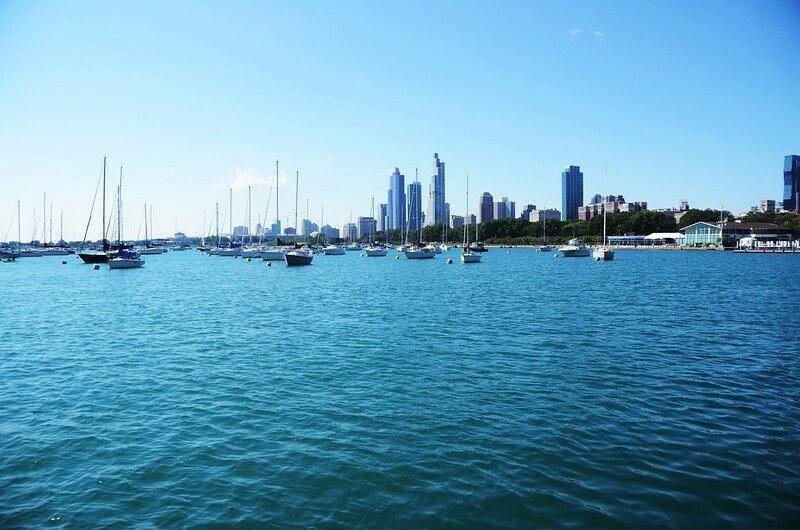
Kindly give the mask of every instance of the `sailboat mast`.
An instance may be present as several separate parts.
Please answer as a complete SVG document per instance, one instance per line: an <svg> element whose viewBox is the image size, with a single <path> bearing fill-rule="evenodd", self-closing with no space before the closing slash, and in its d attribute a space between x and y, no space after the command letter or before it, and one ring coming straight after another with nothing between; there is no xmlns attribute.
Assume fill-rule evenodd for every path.
<svg viewBox="0 0 800 530"><path fill-rule="evenodd" d="M297 170L296 175L296 193L295 216L295 241L297 241L298 227L298 211L299 189L299 170Z"/></svg>
<svg viewBox="0 0 800 530"><path fill-rule="evenodd" d="M102 217L102 245L104 252L106 249L106 185L106 165L107 157L104 157L103 168L103 194Z"/></svg>
<svg viewBox="0 0 800 530"><path fill-rule="evenodd" d="M118 226L118 251L121 250L122 244L122 207L121 200L122 178L122 173L123 169L121 165L120 170L120 176L118 190L118 202L117 206Z"/></svg>
<svg viewBox="0 0 800 530"><path fill-rule="evenodd" d="M48 239L50 244L52 244L52 229L53 209L53 203L51 202L50 214L49 225L49 235Z"/></svg>
<svg viewBox="0 0 800 530"><path fill-rule="evenodd" d="M230 242L230 247L233 247L233 236L234 238L233 231L233 224L232 217L233 219L232 204L232 188L229 188L229 222L230 222L229 226L230 236L229 238Z"/></svg>
<svg viewBox="0 0 800 530"><path fill-rule="evenodd" d="M466 185L466 202L465 206L466 212L465 212L464 235L464 250L466 250L468 243L468 237L469 215L469 180L467 174Z"/></svg>
<svg viewBox="0 0 800 530"><path fill-rule="evenodd" d="M606 216L607 210L606 205L608 201L607 197L604 197L603 211L604 212L603 219L603 244L605 247L607 238L606 233L607 225ZM607 194L607 166L605 167L604 190L604 196Z"/></svg>
<svg viewBox="0 0 800 530"><path fill-rule="evenodd" d="M251 186L248 186L248 214L247 218L248 226L248 230L249 244L252 244L251 221L251 216L252 218L251 211Z"/></svg>
<svg viewBox="0 0 800 530"><path fill-rule="evenodd" d="M147 206L145 203L144 208L144 215L145 235L145 247L149 246L148 245L148 225L147 210Z"/></svg>
<svg viewBox="0 0 800 530"><path fill-rule="evenodd" d="M46 191L43 195L43 203L42 214L43 218L42 231L42 238L40 244L46 246L47 240L47 226L46 203Z"/></svg>
<svg viewBox="0 0 800 530"><path fill-rule="evenodd" d="M60 237L59 242L59 246L63 246L63 208L60 213L60 233L59 231Z"/></svg>
<svg viewBox="0 0 800 530"><path fill-rule="evenodd" d="M281 230L280 229L279 202L279 162L277 159L275 164L276 168L275 184L276 196L276 228L277 232L276 237L280 235Z"/></svg>
<svg viewBox="0 0 800 530"><path fill-rule="evenodd" d="M219 206L217 201L215 204L215 214L216 222L215 220L216 228L216 247L219 248Z"/></svg>
<svg viewBox="0 0 800 530"><path fill-rule="evenodd" d="M20 248L21 246L21 217L20 200L18 200L18 206L17 210L18 216L17 214L18 220L18 239L17 243L18 243L17 247Z"/></svg>

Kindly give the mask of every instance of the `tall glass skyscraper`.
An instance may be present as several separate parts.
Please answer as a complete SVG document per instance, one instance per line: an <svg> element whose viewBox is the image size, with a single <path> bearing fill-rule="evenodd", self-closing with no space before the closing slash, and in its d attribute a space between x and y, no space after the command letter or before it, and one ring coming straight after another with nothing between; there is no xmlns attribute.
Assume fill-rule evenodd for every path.
<svg viewBox="0 0 800 530"><path fill-rule="evenodd" d="M488 192L484 192L479 200L479 205L478 209L479 215L479 222L483 223L494 219L493 196Z"/></svg>
<svg viewBox="0 0 800 530"><path fill-rule="evenodd" d="M578 220L578 209L583 203L583 176L579 166L575 166L569 165L562 173L562 207L561 220Z"/></svg>
<svg viewBox="0 0 800 530"><path fill-rule="evenodd" d="M428 205L425 217L425 224L430 225L449 222L448 220L445 203L445 163L439 160L438 153L434 153L434 173L432 177L429 193Z"/></svg>
<svg viewBox="0 0 800 530"><path fill-rule="evenodd" d="M390 177L390 184L388 192L388 229L395 229L404 230L406 226L406 199L404 179L404 175L400 174L399 170L396 166L393 173Z"/></svg>
<svg viewBox="0 0 800 530"><path fill-rule="evenodd" d="M422 210L422 199L421 195L422 191L422 186L420 182L413 182L408 185L407 191L408 197L408 229L411 231L418 231L422 226L423 213Z"/></svg>
<svg viewBox="0 0 800 530"><path fill-rule="evenodd" d="M783 205L784 210L791 211L799 209L800 197L800 155L786 155L784 161L784 182Z"/></svg>

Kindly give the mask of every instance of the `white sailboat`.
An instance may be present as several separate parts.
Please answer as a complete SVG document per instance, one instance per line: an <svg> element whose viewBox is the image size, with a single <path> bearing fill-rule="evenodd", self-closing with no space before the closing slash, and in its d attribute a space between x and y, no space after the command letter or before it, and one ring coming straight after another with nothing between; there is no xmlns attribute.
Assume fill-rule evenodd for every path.
<svg viewBox="0 0 800 530"><path fill-rule="evenodd" d="M470 249L469 242L469 195L468 190L469 184L467 175L466 209L464 227L463 250L460 259L462 263L477 263L481 261L481 254L477 253ZM477 219L476 222L476 241L478 236L477 229Z"/></svg>
<svg viewBox="0 0 800 530"><path fill-rule="evenodd" d="M607 235L606 208L604 202L603 209L603 244L594 249L592 255L595 261L609 261L614 259L614 250L607 246ZM607 192L607 167L605 168L604 189L604 201L607 202L605 195Z"/></svg>
<svg viewBox="0 0 800 530"><path fill-rule="evenodd" d="M365 248L365 252L368 257L385 257L388 253L388 249L381 244L376 245L374 241L374 234L372 231L372 225L370 225L370 229L369 242ZM372 200L370 216L374 219L374 196Z"/></svg>
<svg viewBox="0 0 800 530"><path fill-rule="evenodd" d="M311 265L313 258L313 253L307 244L295 242L293 249L288 251L283 255L287 266ZM299 170L296 174L296 193L295 216L295 227L298 227L298 218L297 203L299 196Z"/></svg>

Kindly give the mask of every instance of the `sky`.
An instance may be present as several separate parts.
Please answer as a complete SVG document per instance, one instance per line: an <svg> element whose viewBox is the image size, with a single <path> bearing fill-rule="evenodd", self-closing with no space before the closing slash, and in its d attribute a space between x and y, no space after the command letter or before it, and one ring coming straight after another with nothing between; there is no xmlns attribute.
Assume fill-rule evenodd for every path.
<svg viewBox="0 0 800 530"><path fill-rule="evenodd" d="M693 207L744 210L766 198L781 199L783 156L800 153L800 4L794 0L656 1L418 1L388 2L320 1L147 1L125 2L0 0L0 240L16 239L16 207L20 200L22 240L40 234L43 193L55 211L54 234L63 209L65 239L83 239L104 156L108 158L109 198L123 165L124 236L142 235L143 204L152 204L155 235L209 233L217 203L224 214L232 186L234 225L245 224L248 185L252 186L252 224L260 217L275 218L274 190L275 160L280 160L280 216L285 226L294 226L295 178L299 170L299 217L306 217L339 227L385 201L390 175L397 166L410 183L417 167L426 202L435 151L446 164L446 198L454 215L465 212L467 174L472 213L482 192L543 208L561 208L561 172L566 165L580 165L585 175L584 201L603 190L603 168L608 167L608 192L657 207L674 207L684 199ZM89 239L99 239L100 228L90 227Z"/></svg>

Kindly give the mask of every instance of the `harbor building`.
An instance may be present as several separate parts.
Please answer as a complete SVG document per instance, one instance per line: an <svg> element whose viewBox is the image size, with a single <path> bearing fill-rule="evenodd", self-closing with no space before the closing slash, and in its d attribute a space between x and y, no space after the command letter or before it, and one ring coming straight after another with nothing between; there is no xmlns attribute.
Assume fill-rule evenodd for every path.
<svg viewBox="0 0 800 530"><path fill-rule="evenodd" d="M800 209L800 155L787 155L784 160L784 184L783 209L787 211L794 211Z"/></svg>
<svg viewBox="0 0 800 530"><path fill-rule="evenodd" d="M399 168L395 167L394 171L390 177L390 186L388 192L388 229L403 230L406 228L406 200L404 179L404 175L399 172Z"/></svg>
<svg viewBox="0 0 800 530"><path fill-rule="evenodd" d="M425 225L428 226L447 222L448 218L448 214L446 206L445 187L445 163L439 159L438 153L434 153L433 168L433 174L429 191L428 206L425 215Z"/></svg>
<svg viewBox="0 0 800 530"><path fill-rule="evenodd" d="M686 246L722 245L729 248L738 246L740 240L744 238L750 238L755 241L763 243L792 242L790 229L771 223L752 223L737 221L719 223L697 222L682 229L683 237L676 239L676 244Z"/></svg>
<svg viewBox="0 0 800 530"><path fill-rule="evenodd" d="M493 196L488 192L484 192L480 198L479 203L479 222L484 223L482 222L490 221L494 219L494 213Z"/></svg>
<svg viewBox="0 0 800 530"><path fill-rule="evenodd" d="M408 229L411 231L418 231L423 225L422 199L421 195L422 191L422 186L420 182L412 182L407 186L408 208Z"/></svg>
<svg viewBox="0 0 800 530"><path fill-rule="evenodd" d="M583 174L578 166L569 165L562 173L562 220L578 220L578 208L583 204Z"/></svg>

